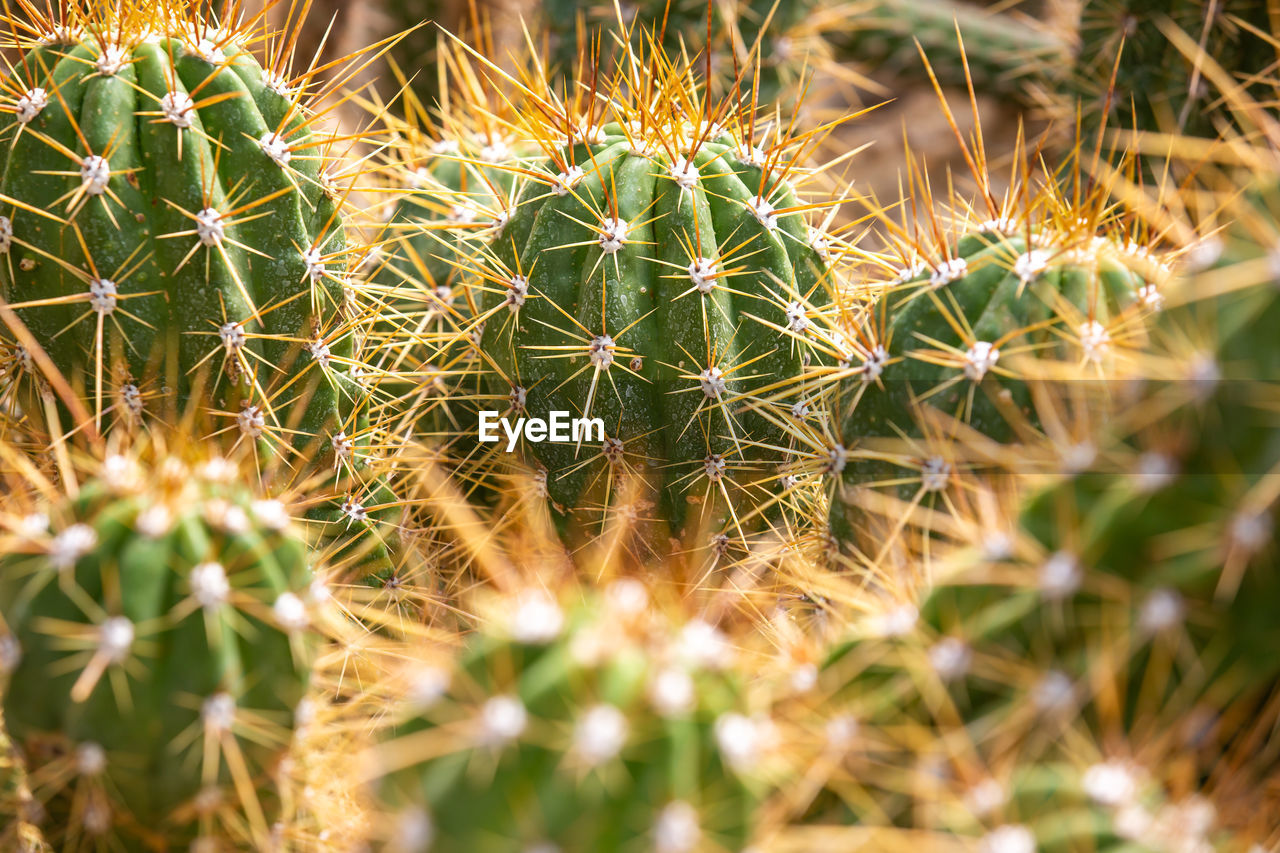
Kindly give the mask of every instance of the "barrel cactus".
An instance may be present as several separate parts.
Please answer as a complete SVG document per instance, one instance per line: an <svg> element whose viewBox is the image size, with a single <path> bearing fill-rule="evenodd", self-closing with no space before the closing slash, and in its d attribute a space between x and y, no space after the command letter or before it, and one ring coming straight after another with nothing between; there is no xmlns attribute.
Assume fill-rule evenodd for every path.
<svg viewBox="0 0 1280 853"><path fill-rule="evenodd" d="M527 441L523 449L545 473L549 498L571 521L592 523L631 486L641 485L637 514L652 521L649 548L665 549L669 536L696 550L720 535L738 536L776 493L788 438L774 391L799 379L813 355L805 335L811 315L832 287L827 240L804 222L809 207L797 195L799 140L779 139L761 149L749 114L728 114L728 104L707 103L674 69L655 61L655 86L669 88L656 115L620 76L611 89L618 121L603 120L589 103L581 112L570 106L550 116L531 110L523 119L546 155L523 168L514 206L483 256L482 350L494 379L492 395L508 399L506 417L550 420L553 412L599 421L564 443Z"/></svg>
<svg viewBox="0 0 1280 853"><path fill-rule="evenodd" d="M7 684L3 708L8 729L27 762L55 845L104 844L120 850L223 849L223 844L266 845L280 797L272 778L290 745L292 729L307 715L304 699L318 635L312 626L318 594L305 547L283 503L256 496L238 483L244 472L222 458L190 463L172 455L148 465L132 457L112 456L78 490L55 503L6 516L0 565L0 646Z"/></svg>
<svg viewBox="0 0 1280 853"><path fill-rule="evenodd" d="M486 851L540 849L609 850L637 846L666 851L742 849L751 839L769 754L771 728L767 718L753 715L728 637L704 621L670 624L649 604L643 584L624 580L566 612L542 590L515 596L495 624L471 638L456 664L416 661L403 671L403 705L392 737L377 754L385 774L376 785L384 808L388 851Z"/></svg>
<svg viewBox="0 0 1280 853"><path fill-rule="evenodd" d="M187 1L109 6L84 0L43 11L28 6L5 23L17 34L16 57L4 88L4 107L14 118L5 131L0 177L3 250L0 290L30 335L7 329L30 390L20 398L28 418L43 417L38 388L46 377L25 349L38 342L94 422L159 423L195 413L243 442L348 452L363 405L343 283L348 260L360 252L346 245L342 209L351 188L338 158L342 144L324 134L305 75L290 77L286 33L266 39L266 66L248 50L262 35L252 19L217 20Z"/></svg>
<svg viewBox="0 0 1280 853"><path fill-rule="evenodd" d="M1147 249L1092 215L1071 216L1064 202L1059 214L1015 215L1007 210L982 223L962 222L959 238L940 240L933 255L926 257L906 238L898 246L906 268L884 287L869 311L849 326L837 326L832 338L840 363L829 371L835 431L818 462L835 482L831 507L832 528L839 541L852 541L866 517L854 496L861 487L877 487L906 501L932 503L970 469L992 468L993 447L1015 444L1056 448L1047 460L1028 450L1015 474L1031 474L1037 462L1061 466L1078 440L1104 420L1123 388L1119 380L1135 370L1134 354L1144 345L1147 319L1158 307L1168 270ZM1081 437L1070 435L1071 423L1041 423L1039 393L1049 392L1053 402L1085 396L1074 405L1092 420Z"/></svg>

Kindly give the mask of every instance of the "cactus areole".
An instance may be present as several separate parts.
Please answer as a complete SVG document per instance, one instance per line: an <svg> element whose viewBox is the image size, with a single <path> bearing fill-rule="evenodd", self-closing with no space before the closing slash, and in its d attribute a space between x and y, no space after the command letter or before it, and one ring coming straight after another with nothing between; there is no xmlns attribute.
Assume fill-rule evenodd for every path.
<svg viewBox="0 0 1280 853"><path fill-rule="evenodd" d="M341 194L326 170L325 147L309 128L311 113L282 72L266 69L238 43L237 35L205 26L180 4L162 36L135 23L110 32L86 25L56 27L48 39L23 42L4 87L3 101L12 115L0 147L0 292L97 418L107 411L127 420L169 398L170 411L220 412L223 422L254 438L263 432L326 437L341 430L354 386L340 364L351 357L352 342L335 321L343 302Z"/></svg>
<svg viewBox="0 0 1280 853"><path fill-rule="evenodd" d="M803 334L811 304L821 302L827 266L796 209L799 203L781 165L716 127L648 128L636 124L593 126L537 165L546 178L528 182L491 245L483 350L507 385L494 391L511 400L509 411L543 419L558 411L604 420L606 438L602 445L539 443L525 447L547 474L547 488L553 502L569 513L607 506L611 488L626 472L653 488L650 517L669 521L668 535L706 545L705 537L733 527L746 498L768 492L776 482L784 435L776 420L762 416L763 388L800 376L809 353Z"/></svg>

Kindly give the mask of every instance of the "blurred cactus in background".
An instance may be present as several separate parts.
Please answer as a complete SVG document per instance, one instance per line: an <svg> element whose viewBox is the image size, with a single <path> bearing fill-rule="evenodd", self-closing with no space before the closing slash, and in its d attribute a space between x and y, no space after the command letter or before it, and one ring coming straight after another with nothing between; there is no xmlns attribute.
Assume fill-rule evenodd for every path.
<svg viewBox="0 0 1280 853"><path fill-rule="evenodd" d="M472 637L457 663L410 661L402 677L409 694L405 718L378 755L390 771L379 784L380 797L392 811L386 821L388 850L509 850L551 844L562 850L624 849L642 838L652 848L667 850L740 849L751 839L757 806L768 786L763 776L772 734L768 719L752 715L746 679L727 636L703 620L674 624L653 606L641 581L617 581L600 595L565 610L543 590L527 591L496 605L495 624Z"/></svg>

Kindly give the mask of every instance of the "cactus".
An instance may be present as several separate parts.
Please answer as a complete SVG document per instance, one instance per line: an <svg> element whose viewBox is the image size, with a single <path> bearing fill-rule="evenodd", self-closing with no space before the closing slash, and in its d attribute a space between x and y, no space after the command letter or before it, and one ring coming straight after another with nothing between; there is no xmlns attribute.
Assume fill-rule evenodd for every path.
<svg viewBox="0 0 1280 853"><path fill-rule="evenodd" d="M30 335L6 332L21 349L38 342L99 427L109 411L120 422L171 422L195 409L244 442L261 438L275 454L291 446L344 450L364 405L343 286L345 266L360 250L345 245L343 207L351 186L338 159L342 142L321 132L308 89L309 72L289 77L287 34L266 40L269 62L263 67L246 47L262 37L252 20L215 20L187 0L109 7L84 0L45 13L28 4L5 20L17 37L17 54L4 88L3 105L15 117L5 133L0 184L4 262L0 271L0 291ZM36 419L45 413L36 393L45 376L27 376L26 415Z"/></svg>
<svg viewBox="0 0 1280 853"><path fill-rule="evenodd" d="M493 367L494 396L509 398L508 415L548 418L553 410L601 420L605 436L586 443L531 443L524 449L544 469L551 501L582 523L627 490L619 482L648 489L641 499L654 507L650 548L665 549L668 535L698 549L726 530L737 536L775 491L786 434L756 391L799 378L810 355L803 335L810 314L832 286L823 237L806 227L793 179L800 175L796 152L806 141L781 139L763 151L751 136L751 115L726 115L729 104L704 103L678 70L655 59L650 85L663 93L656 114L621 76L609 86L618 122L602 120L593 106L571 103L549 116L529 111L527 137L540 143L546 156L523 168L514 206L478 264L484 282L482 351ZM550 93L527 95L531 103L555 103ZM636 68L651 64L638 54Z"/></svg>
<svg viewBox="0 0 1280 853"><path fill-rule="evenodd" d="M380 106L373 115L389 125L394 151L384 172L393 194L384 206L385 223L378 249L366 261L368 279L361 288L362 298L375 306L374 323L368 324L367 359L374 367L378 394L396 400L387 408L405 416L387 428L446 441L475 422L477 334L465 334L477 312L480 295L472 266L497 218L508 208L514 177L510 167L518 163L517 143L504 124L511 119L505 101L490 90L463 47L448 41L438 51L445 69L446 102L439 110L427 110L412 89L402 95L401 117L392 117Z"/></svg>
<svg viewBox="0 0 1280 853"><path fill-rule="evenodd" d="M871 308L859 312L856 300L835 314L822 336L838 362L819 376L833 414L832 434L818 441L815 463L834 481L830 515L832 532L842 545L866 540L865 488L878 488L903 501L946 508L948 491L969 474L992 468L999 453L1020 455L1016 476L1034 473L1047 448L1057 445L1055 466L1070 452L1069 413L1055 411L1049 424L1042 424L1040 408L1072 404L1096 427L1118 403L1120 379L1132 373L1147 336L1147 321L1159 303L1168 268L1091 200L1068 199L1049 185L1023 208L989 205L990 219L975 224L973 214L959 216L950 237L937 212L928 213L936 242L908 236L886 218L884 223L894 230L891 253L904 267L894 280L870 288ZM923 180L917 203L932 211L932 199Z"/></svg>
<svg viewBox="0 0 1280 853"><path fill-rule="evenodd" d="M876 761L906 770L864 790L863 759L854 754L816 811L841 822L888 815L896 824L971 833L1009 821L1000 838L1014 849L1121 849L1131 841L1162 847L1179 831L1207 845L1220 829L1256 833L1268 783L1280 769L1272 734L1280 667L1267 652L1280 638L1266 605L1280 593L1273 554L1277 510L1273 479L1280 458L1272 387L1280 369L1273 332L1278 306L1274 277L1274 190L1266 177L1250 195L1227 202L1234 224L1200 260L1213 268L1185 267L1166 289L1167 306L1153 325L1140 395L1096 440L1096 460L1088 471L1055 477L1043 488L1015 501L1003 524L973 524L974 538L943 549L935 564L936 580L918 605L902 604L863 624L855 637L837 646L824 667L821 706L862 721ZM1160 786L1199 794L1158 803Z"/></svg>
<svg viewBox="0 0 1280 853"><path fill-rule="evenodd" d="M404 670L405 710L392 738L378 753L386 773L378 784L379 798L389 812L387 850L478 851L519 850L550 844L565 850L610 850L641 846L666 851L742 848L752 837L770 728L767 720L751 716L742 677L732 663L729 639L706 622L694 620L678 628L650 608L643 584L623 580L565 613L544 591L525 593L511 600L501 622L471 638L456 665L417 661Z"/></svg>
<svg viewBox="0 0 1280 853"><path fill-rule="evenodd" d="M235 482L244 474L221 457L193 466L172 455L148 467L133 457L112 456L94 477L50 508L5 516L0 574L3 661L8 683L3 710L9 730L29 764L34 792L49 812L55 845L108 844L114 849L143 851L168 845L200 849L226 843L264 845L279 797L271 778L301 717L317 635L310 624L316 590L305 545L297 535L284 503L259 498Z"/></svg>

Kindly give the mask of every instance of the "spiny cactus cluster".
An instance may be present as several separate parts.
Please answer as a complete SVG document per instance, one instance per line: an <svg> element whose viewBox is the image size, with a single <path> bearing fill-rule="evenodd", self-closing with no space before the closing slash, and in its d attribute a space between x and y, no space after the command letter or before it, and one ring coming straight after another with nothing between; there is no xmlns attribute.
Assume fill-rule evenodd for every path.
<svg viewBox="0 0 1280 853"><path fill-rule="evenodd" d="M307 549L282 502L256 497L236 482L243 473L222 457L189 463L175 456L151 464L119 454L105 459L96 475L51 505L6 519L0 574L0 614L4 623L5 721L30 770L30 784L49 815L55 845L110 843L118 849L147 849L159 839L186 839L202 850L226 841L265 840L278 800L271 778L289 747L291 731L307 716L306 692L317 643L312 612L326 598L308 563Z"/></svg>
<svg viewBox="0 0 1280 853"><path fill-rule="evenodd" d="M474 7L464 36L422 26L432 48L358 91L392 42L299 72L308 8L76 0L51 8L19 0L8 8L0 170L0 666L0 843L20 850L611 851L976 850L985 853L1268 850L1280 842L1280 667L1274 657L1280 352L1275 342L1280 203L1269 14L1260 4L1179 3L1132 27L1146 7L1085 1L1076 34L1053 34L1017 9L928 1L541 3L519 48L496 43L493 8ZM969 175L910 157L896 197L861 190L859 124L850 82L927 67ZM1075 109L1067 133L1011 128L1008 178L978 114L983 95ZM567 440L480 441L481 412L531 424L562 412L600 425ZM1148 161L1103 127L1186 132ZM975 130L965 131L941 85L968 87Z"/></svg>

